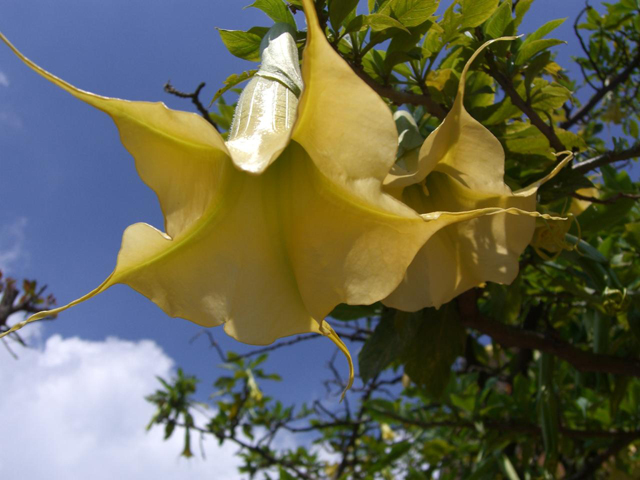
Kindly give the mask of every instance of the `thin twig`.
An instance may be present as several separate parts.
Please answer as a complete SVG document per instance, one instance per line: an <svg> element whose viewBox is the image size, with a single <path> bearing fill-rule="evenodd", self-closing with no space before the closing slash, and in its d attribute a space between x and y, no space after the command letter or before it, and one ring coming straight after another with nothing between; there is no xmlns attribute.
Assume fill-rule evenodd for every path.
<svg viewBox="0 0 640 480"><path fill-rule="evenodd" d="M407 104L424 106L427 112L439 119L442 120L447 116L447 110L435 101L429 96L425 94L417 94L405 91L399 91L390 86L382 86L366 73L362 68L352 65L351 66L354 72L368 85L377 93L381 96L387 98L397 105Z"/></svg>
<svg viewBox="0 0 640 480"><path fill-rule="evenodd" d="M546 123L538 114L520 95L515 88L511 80L500 72L496 63L492 55L486 55L488 69L485 71L494 78L505 92L510 99L514 106L518 108L528 117L530 121L547 139L553 149L557 152L561 152L567 150L556 134L553 126Z"/></svg>
<svg viewBox="0 0 640 480"><path fill-rule="evenodd" d="M593 59L589 50L580 34L578 25L579 21L583 14L591 8L588 4L585 8L583 8L576 18L573 25L574 32L579 41L582 49L601 82L604 84L606 78L601 72L598 65ZM583 74L586 80L590 83L587 77L583 69ZM598 89L592 85L592 88Z"/></svg>
<svg viewBox="0 0 640 480"><path fill-rule="evenodd" d="M640 67L640 50L636 55L632 62L628 64L626 68L618 75L613 78L600 89L598 89L586 104L582 107L572 116L560 125L562 129L568 129L583 119L606 95L608 93L616 89L631 76L636 68Z"/></svg>
<svg viewBox="0 0 640 480"><path fill-rule="evenodd" d="M629 199L640 199L640 194L618 193L606 199L600 199L595 197L585 196L575 192L570 195L579 200L587 201L593 203L606 205L608 204L612 204L619 200L624 198Z"/></svg>
<svg viewBox="0 0 640 480"><path fill-rule="evenodd" d="M323 338L323 336L318 334L312 333L314 334L302 335L300 336L288 341L282 342L265 347L257 349L247 353L239 355L234 355L234 360L246 358L262 354L263 353L270 352L279 349L283 347L292 345L306 341L319 338Z"/></svg>
<svg viewBox="0 0 640 480"><path fill-rule="evenodd" d="M219 132L220 130L218 126L211 118L208 111L200 101L199 99L199 95L201 91L205 86L205 82L200 83L196 89L193 93L186 93L175 89L168 80L164 87L164 91L177 97L190 99L205 120L206 120Z"/></svg>
<svg viewBox="0 0 640 480"><path fill-rule="evenodd" d="M576 164L572 168L573 170L580 173L586 173L608 164L640 157L640 143L637 143L629 149L618 151L609 151L595 157L588 159Z"/></svg>

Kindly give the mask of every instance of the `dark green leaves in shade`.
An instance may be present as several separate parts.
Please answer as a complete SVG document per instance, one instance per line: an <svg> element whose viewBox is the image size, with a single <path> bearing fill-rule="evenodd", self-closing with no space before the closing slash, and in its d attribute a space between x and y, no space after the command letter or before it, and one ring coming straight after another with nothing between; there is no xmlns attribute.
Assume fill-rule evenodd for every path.
<svg viewBox="0 0 640 480"><path fill-rule="evenodd" d="M403 364L405 373L417 384L424 388L428 394L437 397L441 395L449 381L452 364L457 357L463 353L465 334L454 305L448 304L438 310L431 308L415 313L398 312L384 315L374 333L364 346L359 356L360 374L364 382L371 379L396 360Z"/></svg>

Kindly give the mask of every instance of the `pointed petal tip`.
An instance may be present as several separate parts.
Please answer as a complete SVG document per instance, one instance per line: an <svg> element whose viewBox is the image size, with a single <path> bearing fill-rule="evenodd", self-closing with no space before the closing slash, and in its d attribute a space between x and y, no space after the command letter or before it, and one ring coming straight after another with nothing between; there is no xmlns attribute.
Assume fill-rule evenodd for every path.
<svg viewBox="0 0 640 480"><path fill-rule="evenodd" d="M113 279L115 275L112 273L105 281L92 291L81 297L63 306L49 310L41 311L30 316L24 320L15 324L9 329L0 333L0 338L2 338L21 329L30 323L45 319L46 318L52 317L63 311L64 311L89 299L104 291L116 283Z"/></svg>
<svg viewBox="0 0 640 480"><path fill-rule="evenodd" d="M348 349L344 343L333 329L327 322L323 320L320 325L320 333L330 339L346 357L349 365L349 379L346 386L341 395L340 402L342 402L347 392L353 385L355 375L354 372L354 367L352 358Z"/></svg>

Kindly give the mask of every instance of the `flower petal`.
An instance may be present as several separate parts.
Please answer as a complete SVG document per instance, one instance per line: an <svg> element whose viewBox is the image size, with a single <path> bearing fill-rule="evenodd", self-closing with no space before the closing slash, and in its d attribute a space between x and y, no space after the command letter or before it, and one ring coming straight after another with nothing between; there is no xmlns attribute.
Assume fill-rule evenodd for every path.
<svg viewBox="0 0 640 480"><path fill-rule="evenodd" d="M466 76L470 66L485 47L496 41L511 40L517 37L504 37L486 42L473 54L466 64L461 75L457 95L452 108L440 126L430 134L420 150L418 168L412 172L396 175L385 180L385 184L392 188L402 187L421 182L433 171L439 171L447 174L458 180L462 184L474 190L494 194L511 194L504 182L504 151L498 139L468 113L463 105Z"/></svg>
<svg viewBox="0 0 640 480"><path fill-rule="evenodd" d="M480 209L488 213L489 208L494 213L451 225L439 231L427 241L410 266L399 288L383 301L386 305L408 311L415 311L428 306L440 306L465 291L484 282L511 283L518 273L518 257L530 242L536 221L528 215L535 215L535 195L526 197L514 196L496 196L474 191L462 185L456 180L442 173L434 172L426 179L429 196L425 196L419 185L413 185L404 190L403 199L411 206L421 211L445 210L450 212Z"/></svg>
<svg viewBox="0 0 640 480"><path fill-rule="evenodd" d="M211 178L218 178L220 170L228 157L228 152L222 138L208 122L196 114L168 109L163 103L135 102L100 96L78 89L41 68L25 57L0 32L0 39L5 42L22 61L39 74L75 97L108 114L118 127L123 145L134 157L137 169L143 181L155 191L158 196L165 219L165 229L172 238L178 236L192 225L202 214L216 194L215 181L212 189ZM189 188L182 188L187 183Z"/></svg>
<svg viewBox="0 0 640 480"><path fill-rule="evenodd" d="M415 311L428 306L440 306L468 289L486 282L511 283L517 275L519 257L531 240L535 227L534 216L550 217L536 213L536 194L539 186L557 174L571 158L570 152L545 178L515 193L504 182L504 151L499 141L466 111L463 104L466 75L472 62L484 48L495 41L513 39L512 36L486 42L474 53L465 66L461 75L458 93L452 109L443 122L426 140L420 151L417 165L405 162L414 169L408 172L396 167L385 180L385 189L425 216L434 211L459 212L485 212L485 216L448 226L433 235L416 256L399 287L382 303L402 310Z"/></svg>
<svg viewBox="0 0 640 480"><path fill-rule="evenodd" d="M302 72L305 87L298 108L298 116L292 138L303 146L323 174L334 181L345 185L356 195L361 195L359 181L363 180L380 182L384 179L394 162L397 148L397 134L391 112L382 99L354 73L350 66L339 56L329 44L318 22L314 2L310 0L303 0L308 28L307 44L303 55Z"/></svg>

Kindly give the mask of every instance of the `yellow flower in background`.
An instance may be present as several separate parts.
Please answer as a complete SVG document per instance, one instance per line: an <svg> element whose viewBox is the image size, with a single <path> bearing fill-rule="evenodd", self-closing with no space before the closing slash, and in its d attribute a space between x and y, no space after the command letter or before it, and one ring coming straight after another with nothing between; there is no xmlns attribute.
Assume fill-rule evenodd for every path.
<svg viewBox="0 0 640 480"><path fill-rule="evenodd" d="M515 37L505 37L484 43L472 56L462 71L457 94L453 107L439 127L431 133L421 147L408 151L392 169L384 183L385 189L421 214L434 211L456 212L496 207L512 213L529 213L524 215L501 213L447 226L430 237L409 267L401 284L383 303L400 310L413 311L432 306L438 307L465 291L486 282L511 283L518 274L518 258L532 239L536 223L536 196L538 187L554 176L572 157L570 153L544 178L521 190L514 192L504 183L505 154L500 142L465 110L463 103L466 77L469 67L485 47L497 40L510 40ZM540 217L551 219L547 214Z"/></svg>

